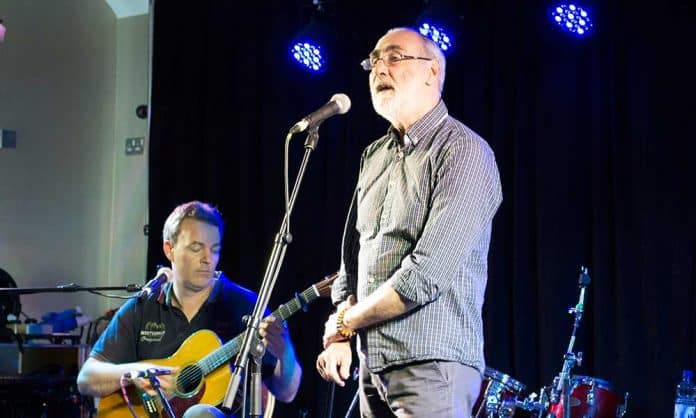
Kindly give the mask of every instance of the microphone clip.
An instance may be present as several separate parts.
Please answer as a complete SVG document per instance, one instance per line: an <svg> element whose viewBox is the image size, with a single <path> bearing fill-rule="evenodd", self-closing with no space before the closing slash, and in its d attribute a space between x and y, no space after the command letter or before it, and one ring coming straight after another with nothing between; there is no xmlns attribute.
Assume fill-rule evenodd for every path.
<svg viewBox="0 0 696 418"><path fill-rule="evenodd" d="M145 370L139 370L131 371L124 373L122 377L125 379L146 378L150 378L163 375L169 375L173 372L169 369L149 368Z"/></svg>
<svg viewBox="0 0 696 418"><path fill-rule="evenodd" d="M140 301L147 299L147 297L157 290L165 283L169 281L172 274L171 269L167 268L162 265L158 265L157 275L152 279L142 286L136 297Z"/></svg>

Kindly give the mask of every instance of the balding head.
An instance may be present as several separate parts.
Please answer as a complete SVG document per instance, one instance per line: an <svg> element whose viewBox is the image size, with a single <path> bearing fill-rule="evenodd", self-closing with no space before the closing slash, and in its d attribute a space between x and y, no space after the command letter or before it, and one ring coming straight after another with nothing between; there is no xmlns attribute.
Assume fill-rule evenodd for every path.
<svg viewBox="0 0 696 418"><path fill-rule="evenodd" d="M425 56L433 57L440 63L439 86L440 93L443 91L446 73L446 59L443 52L434 41L427 37L422 35L421 33L411 28L405 27L396 27L387 31L385 35L393 32L402 31L412 32L419 37L423 47L422 52Z"/></svg>

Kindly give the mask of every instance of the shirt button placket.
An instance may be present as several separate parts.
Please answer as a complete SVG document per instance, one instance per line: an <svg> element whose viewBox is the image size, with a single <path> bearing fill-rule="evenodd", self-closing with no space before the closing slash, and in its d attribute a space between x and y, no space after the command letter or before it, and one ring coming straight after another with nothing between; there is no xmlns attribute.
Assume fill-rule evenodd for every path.
<svg viewBox="0 0 696 418"><path fill-rule="evenodd" d="M381 223L383 225L387 225L389 220L391 217L391 210L393 203L392 193L394 189L395 185L395 179L399 172L400 163L402 162L403 155L403 151L400 149L398 149L395 155L393 163L391 165L389 173L389 178L385 195L384 207L382 212Z"/></svg>

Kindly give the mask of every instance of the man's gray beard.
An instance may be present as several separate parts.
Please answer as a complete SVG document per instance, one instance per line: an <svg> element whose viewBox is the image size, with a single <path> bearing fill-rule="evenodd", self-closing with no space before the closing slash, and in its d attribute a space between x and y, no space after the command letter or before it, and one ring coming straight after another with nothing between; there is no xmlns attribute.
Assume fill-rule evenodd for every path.
<svg viewBox="0 0 696 418"><path fill-rule="evenodd" d="M377 114L378 114L385 119L394 125L394 121L398 119L397 118L399 109L399 102L395 96L392 96L390 99L383 100L378 97L373 97L373 106Z"/></svg>

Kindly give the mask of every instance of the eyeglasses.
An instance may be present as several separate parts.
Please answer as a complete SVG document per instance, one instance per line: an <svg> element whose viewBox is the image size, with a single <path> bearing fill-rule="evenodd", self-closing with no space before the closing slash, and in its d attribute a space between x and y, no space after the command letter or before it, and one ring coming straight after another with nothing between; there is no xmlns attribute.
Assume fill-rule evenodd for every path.
<svg viewBox="0 0 696 418"><path fill-rule="evenodd" d="M433 58L405 55L399 52L395 51L391 51L386 53L380 57L375 56L369 57L363 60L360 64L362 68L366 71L371 71L377 64L381 59L386 66L390 67L401 61L408 60L412 60L416 59L429 61L435 59Z"/></svg>

